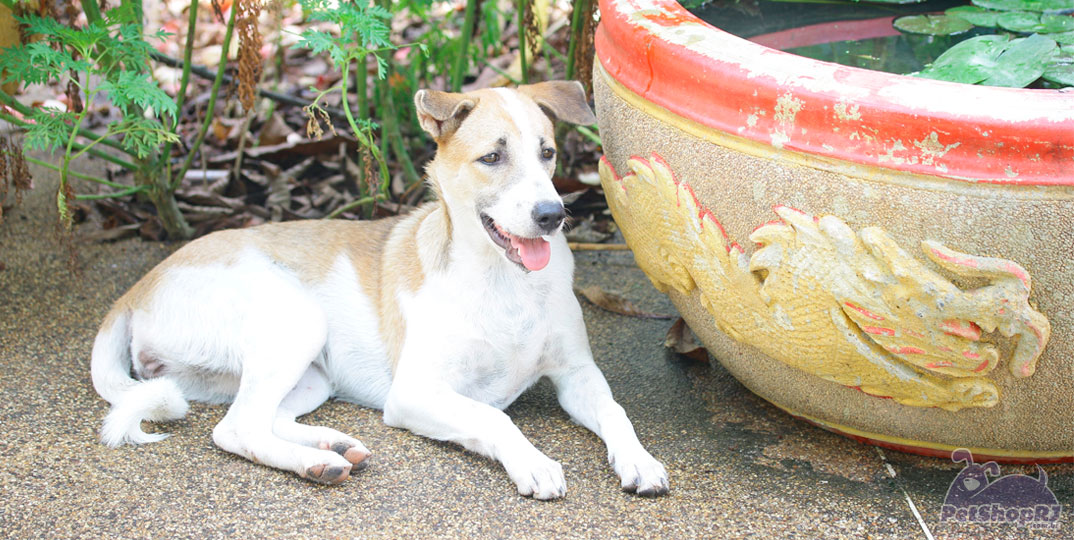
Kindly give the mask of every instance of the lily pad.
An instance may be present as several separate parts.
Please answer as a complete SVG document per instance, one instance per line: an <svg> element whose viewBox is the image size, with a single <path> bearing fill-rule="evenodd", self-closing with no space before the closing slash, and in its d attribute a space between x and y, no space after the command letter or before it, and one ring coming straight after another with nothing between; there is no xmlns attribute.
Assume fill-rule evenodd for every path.
<svg viewBox="0 0 1074 540"><path fill-rule="evenodd" d="M1067 13L1074 12L1074 5L1072 5L1071 0L972 0L973 4L983 8L1004 11L1027 11L1053 13Z"/></svg>
<svg viewBox="0 0 1074 540"><path fill-rule="evenodd" d="M1068 31L1070 32L1050 33L1049 32L1048 36L1059 44L1064 45L1074 45L1074 31Z"/></svg>
<svg viewBox="0 0 1074 540"><path fill-rule="evenodd" d="M985 35L968 39L957 44L940 55L930 66L915 75L924 78L971 84L976 84L990 77L995 68L998 56L1009 46L1008 37L999 35Z"/></svg>
<svg viewBox="0 0 1074 540"><path fill-rule="evenodd" d="M894 20L893 26L904 33L944 36L963 33L972 29L975 25L965 19L946 15L914 15L901 17Z"/></svg>
<svg viewBox="0 0 1074 540"><path fill-rule="evenodd" d="M1045 68L1042 78L1056 84L1068 86L1074 86L1074 51L1068 51L1064 50L1062 53L1054 55L1052 59Z"/></svg>
<svg viewBox="0 0 1074 540"><path fill-rule="evenodd" d="M1016 39L1011 41L1008 48L1000 55L990 76L981 83L986 85L1022 88L1041 77L1053 58L1057 49L1057 45L1054 40L1039 34L1035 34L1027 38Z"/></svg>
<svg viewBox="0 0 1074 540"><path fill-rule="evenodd" d="M997 22L1000 27L1010 31L1024 33L1048 33L1074 31L1074 17L1024 12L1007 12L998 16Z"/></svg>
<svg viewBox="0 0 1074 540"><path fill-rule="evenodd" d="M1004 12L984 9L974 6L960 6L948 9L944 12L947 15L964 19L976 26L983 27L993 28L997 26L997 17Z"/></svg>

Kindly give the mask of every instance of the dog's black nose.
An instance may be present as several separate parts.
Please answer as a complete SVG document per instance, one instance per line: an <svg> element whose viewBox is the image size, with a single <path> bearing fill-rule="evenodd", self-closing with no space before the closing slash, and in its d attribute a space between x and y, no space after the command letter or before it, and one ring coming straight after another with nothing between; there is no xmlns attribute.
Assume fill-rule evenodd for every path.
<svg viewBox="0 0 1074 540"><path fill-rule="evenodd" d="M544 232L549 233L555 231L562 223L565 217L565 211L562 203L555 201L543 201L537 203L534 207L532 213L532 217L535 222Z"/></svg>

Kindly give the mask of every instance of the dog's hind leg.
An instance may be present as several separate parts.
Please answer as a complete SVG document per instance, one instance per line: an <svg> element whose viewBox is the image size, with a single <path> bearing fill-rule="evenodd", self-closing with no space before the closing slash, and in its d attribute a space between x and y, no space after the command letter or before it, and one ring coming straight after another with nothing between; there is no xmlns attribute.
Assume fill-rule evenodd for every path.
<svg viewBox="0 0 1074 540"><path fill-rule="evenodd" d="M297 444L279 436L273 431L278 409L323 349L327 334L325 316L318 306L299 289L282 282L274 284L273 303L248 312L236 341L241 344L242 372L237 393L226 415L214 429L213 440L221 448L261 464L294 472L305 478L322 483L340 483L349 476L352 464L336 452Z"/></svg>
<svg viewBox="0 0 1074 540"><path fill-rule="evenodd" d="M370 452L360 441L331 428L301 424L295 421L297 417L310 413L327 400L331 395L331 385L321 369L315 365L311 365L280 405L273 426L273 432L278 436L293 443L336 452L357 468L364 468Z"/></svg>

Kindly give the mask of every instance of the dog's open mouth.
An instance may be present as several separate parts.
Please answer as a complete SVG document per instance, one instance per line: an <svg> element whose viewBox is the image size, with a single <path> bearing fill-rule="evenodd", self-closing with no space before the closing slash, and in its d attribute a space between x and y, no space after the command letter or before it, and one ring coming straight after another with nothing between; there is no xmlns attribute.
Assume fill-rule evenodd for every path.
<svg viewBox="0 0 1074 540"><path fill-rule="evenodd" d="M500 226L487 214L480 213L482 223L486 231L495 244L503 248L508 259L528 270L535 271L543 269L549 262L551 253L549 242L542 237L528 238L512 235Z"/></svg>

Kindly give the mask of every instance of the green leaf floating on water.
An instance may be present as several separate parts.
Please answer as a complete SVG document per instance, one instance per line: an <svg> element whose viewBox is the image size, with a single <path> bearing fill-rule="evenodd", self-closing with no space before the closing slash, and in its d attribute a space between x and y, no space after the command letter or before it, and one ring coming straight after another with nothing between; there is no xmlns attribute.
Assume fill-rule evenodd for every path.
<svg viewBox="0 0 1074 540"><path fill-rule="evenodd" d="M1064 48L1062 52L1053 56L1051 61L1045 66L1045 70L1042 76L1045 80L1061 85L1074 86L1074 50L1069 50Z"/></svg>
<svg viewBox="0 0 1074 540"><path fill-rule="evenodd" d="M894 20L893 26L903 32L916 34L935 35L953 35L969 31L974 27L973 23L962 18L945 15L912 15L898 18Z"/></svg>
<svg viewBox="0 0 1074 540"><path fill-rule="evenodd" d="M1056 41L1041 35L1035 34L1029 37L1013 40L1008 48L1002 53L998 59L996 67L988 78L981 83L992 86L1002 86L1018 88L1025 87L1043 75L1057 48Z"/></svg>
<svg viewBox="0 0 1074 540"><path fill-rule="evenodd" d="M1049 32L1048 36L1059 44L1064 45L1074 45L1074 31L1068 31L1070 32L1050 33Z"/></svg>
<svg viewBox="0 0 1074 540"><path fill-rule="evenodd" d="M997 17L1004 12L989 10L974 6L958 6L945 11L945 15L961 18L971 23L975 26L993 28L997 26Z"/></svg>
<svg viewBox="0 0 1074 540"><path fill-rule="evenodd" d="M1004 11L1028 11L1052 13L1069 13L1074 11L1074 4L1069 0L972 0L973 4L983 8Z"/></svg>
<svg viewBox="0 0 1074 540"><path fill-rule="evenodd" d="M985 35L968 39L957 44L940 55L930 66L915 75L925 78L970 84L975 84L987 79L995 67L997 58L1009 45L1007 36L993 35Z"/></svg>
<svg viewBox="0 0 1074 540"><path fill-rule="evenodd" d="M1074 31L1074 17L1067 16L1014 11L1003 13L997 17L997 22L1000 27L1014 32L1027 33L1049 33Z"/></svg>
<svg viewBox="0 0 1074 540"><path fill-rule="evenodd" d="M992 86L1025 87L1042 76L1056 55L1057 45L1053 39L1037 34L1032 36L1008 41L1007 36L993 35L980 36L966 40L954 46L939 57L927 68L915 75L925 78L972 84L978 83Z"/></svg>

